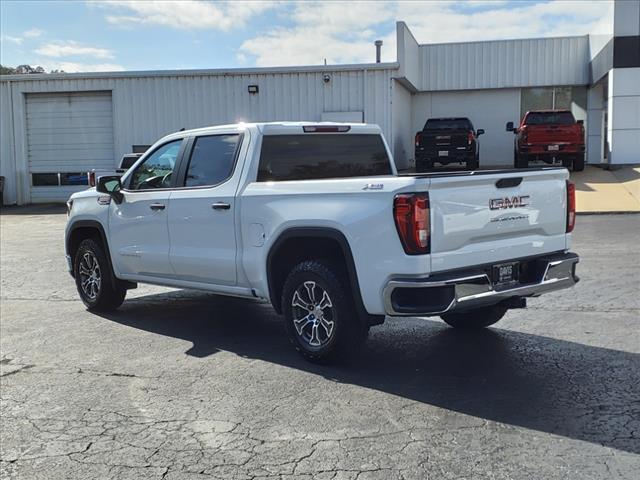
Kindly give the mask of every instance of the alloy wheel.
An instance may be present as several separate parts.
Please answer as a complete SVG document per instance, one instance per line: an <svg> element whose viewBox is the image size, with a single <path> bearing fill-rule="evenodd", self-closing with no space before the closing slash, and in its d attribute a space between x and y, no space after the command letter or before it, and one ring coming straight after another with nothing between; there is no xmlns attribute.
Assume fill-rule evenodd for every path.
<svg viewBox="0 0 640 480"><path fill-rule="evenodd" d="M101 284L101 270L97 258L93 252L90 251L83 253L79 263L79 269L80 283L83 294L92 301L96 299L99 293Z"/></svg>
<svg viewBox="0 0 640 480"><path fill-rule="evenodd" d="M335 328L333 304L327 292L314 281L306 281L295 290L291 304L293 308L293 322L299 338L311 347L317 348L326 345L333 337Z"/></svg>

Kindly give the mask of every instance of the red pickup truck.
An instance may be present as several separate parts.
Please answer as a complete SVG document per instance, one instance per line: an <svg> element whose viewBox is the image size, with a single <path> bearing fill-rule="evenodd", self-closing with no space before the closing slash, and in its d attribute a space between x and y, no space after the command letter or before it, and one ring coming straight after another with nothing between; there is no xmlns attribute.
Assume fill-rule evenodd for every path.
<svg viewBox="0 0 640 480"><path fill-rule="evenodd" d="M511 131L517 135L514 148L514 168L527 168L530 161L542 161L548 164L559 162L565 167L577 171L584 171L585 153L585 133L582 121L576 121L570 110L539 110L535 111L528 111L523 118L521 124L515 129L513 122L507 122L506 131Z"/></svg>

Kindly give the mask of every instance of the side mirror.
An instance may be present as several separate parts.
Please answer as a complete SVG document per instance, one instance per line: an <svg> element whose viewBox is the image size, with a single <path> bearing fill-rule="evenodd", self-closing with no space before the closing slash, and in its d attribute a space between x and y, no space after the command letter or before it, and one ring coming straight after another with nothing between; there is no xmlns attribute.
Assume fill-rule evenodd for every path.
<svg viewBox="0 0 640 480"><path fill-rule="evenodd" d="M577 120L577 124L584 125L584 120Z"/></svg>
<svg viewBox="0 0 640 480"><path fill-rule="evenodd" d="M507 122L506 127L506 131L511 132L515 131L514 130L514 123L512 122Z"/></svg>
<svg viewBox="0 0 640 480"><path fill-rule="evenodd" d="M121 191L122 188L120 176L100 176L98 180L96 187L96 192L107 194L113 198L116 203L121 203L124 197Z"/></svg>
<svg viewBox="0 0 640 480"><path fill-rule="evenodd" d="M484 129L477 129L476 134L476 136L484 135L485 131Z"/></svg>

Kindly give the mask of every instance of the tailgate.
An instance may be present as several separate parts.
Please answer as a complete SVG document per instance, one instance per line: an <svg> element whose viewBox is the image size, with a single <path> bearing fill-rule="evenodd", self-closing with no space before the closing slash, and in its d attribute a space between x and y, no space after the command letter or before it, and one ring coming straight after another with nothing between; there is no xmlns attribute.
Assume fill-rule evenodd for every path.
<svg viewBox="0 0 640 480"><path fill-rule="evenodd" d="M505 173L495 173L473 176L431 178L429 191L431 214L431 271L436 272L565 250L566 237L566 182L569 173L563 168L536 171ZM512 179L509 183L518 185L504 187L505 179Z"/></svg>
<svg viewBox="0 0 640 480"><path fill-rule="evenodd" d="M535 144L536 143L548 144L557 143L577 143L581 142L581 131L579 125L538 125L536 126L527 126L527 143Z"/></svg>
<svg viewBox="0 0 640 480"><path fill-rule="evenodd" d="M428 147L434 149L440 148L443 149L447 149L453 147L467 147L467 131L451 132L440 132L428 131L421 134L421 146Z"/></svg>

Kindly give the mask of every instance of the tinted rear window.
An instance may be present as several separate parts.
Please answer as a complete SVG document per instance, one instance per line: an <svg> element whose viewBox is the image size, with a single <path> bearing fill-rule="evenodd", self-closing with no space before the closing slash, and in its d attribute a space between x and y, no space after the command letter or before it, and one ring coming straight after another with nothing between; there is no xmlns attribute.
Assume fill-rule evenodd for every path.
<svg viewBox="0 0 640 480"><path fill-rule="evenodd" d="M209 186L216 185L221 183L231 176L235 164L236 152L239 140L239 134L225 134L227 135L204 136L196 138L190 160L185 181L185 186L189 187L198 186Z"/></svg>
<svg viewBox="0 0 640 480"><path fill-rule="evenodd" d="M473 127L471 123L468 119L429 119L425 125L424 130L473 130Z"/></svg>
<svg viewBox="0 0 640 480"><path fill-rule="evenodd" d="M263 137L258 177L258 181L304 180L385 175L391 174L390 162L384 144L380 135L366 134L304 134L300 135L273 135Z"/></svg>
<svg viewBox="0 0 640 480"><path fill-rule="evenodd" d="M528 114L525 123L527 125L554 124L571 124L575 123L575 119L571 112L533 112Z"/></svg>

